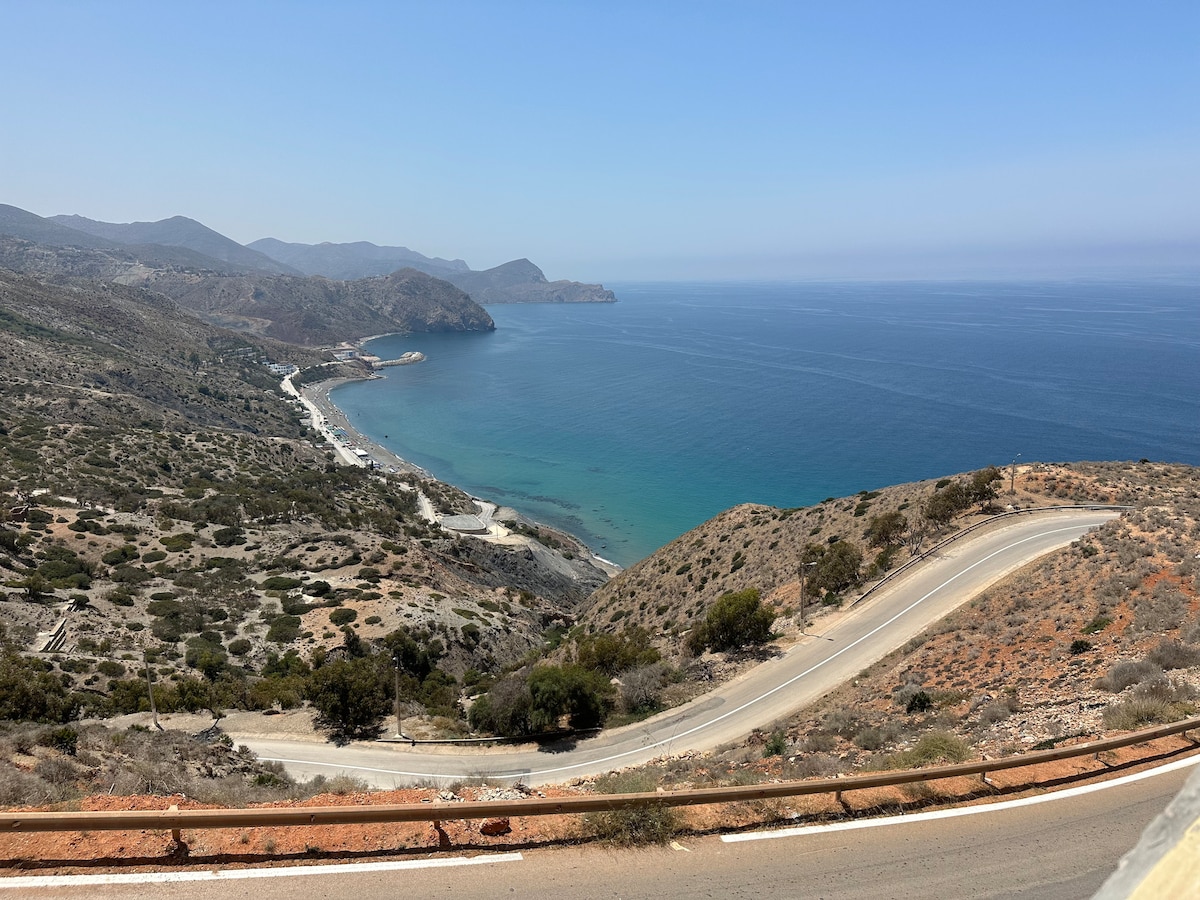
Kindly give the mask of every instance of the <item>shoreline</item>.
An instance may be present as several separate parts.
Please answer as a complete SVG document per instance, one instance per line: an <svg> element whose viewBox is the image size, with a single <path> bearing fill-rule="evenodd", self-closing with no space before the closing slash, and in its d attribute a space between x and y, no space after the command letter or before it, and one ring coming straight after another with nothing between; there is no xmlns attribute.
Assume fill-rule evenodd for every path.
<svg viewBox="0 0 1200 900"><path fill-rule="evenodd" d="M350 382L371 380L367 377L340 376L295 388L290 375L283 379L281 386L286 395L296 398L307 409L312 421L312 428L324 437L343 464L373 469L384 474L410 474L441 482L436 476L365 436L350 423L347 415L331 399L332 390ZM586 553L593 564L612 577L625 568L601 556L577 536L560 528L537 522L514 509L465 492L479 506L492 508L486 517L491 523L492 515L507 509L521 520L544 528L567 537ZM441 525L440 520L430 507L427 517ZM335 432L339 430L346 436L342 441ZM362 457L354 451L362 451Z"/></svg>
<svg viewBox="0 0 1200 900"><path fill-rule="evenodd" d="M361 434L349 421L348 417L330 398L331 391L342 385L363 379L348 377L336 377L297 389L291 386L290 378L285 381L293 390L283 389L298 397L308 410L312 419L312 427L322 435L333 448L335 453L347 464L369 467L368 462L373 462L381 471L391 474L414 474L429 478L435 477L426 470L409 462L383 446ZM348 438L343 441L338 439L334 429L342 431ZM363 450L367 455L365 460L352 452L356 449Z"/></svg>

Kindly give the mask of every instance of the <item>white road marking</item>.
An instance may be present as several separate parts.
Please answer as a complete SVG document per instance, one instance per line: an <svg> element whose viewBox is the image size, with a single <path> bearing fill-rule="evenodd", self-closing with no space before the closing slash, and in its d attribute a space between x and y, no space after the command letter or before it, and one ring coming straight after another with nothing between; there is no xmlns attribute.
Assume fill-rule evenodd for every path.
<svg viewBox="0 0 1200 900"><path fill-rule="evenodd" d="M323 875L341 875L425 868L456 867L522 861L522 853L506 853L475 856L374 863L286 866L267 868L108 874L69 876L22 876L0 879L0 889L25 889L36 888L102 886L108 885L177 883Z"/></svg>
<svg viewBox="0 0 1200 900"><path fill-rule="evenodd" d="M1194 756L1145 771L1106 781L1036 796L981 805L882 818L834 823L825 825L803 826L766 831L721 836L721 841L729 843L793 837L913 823L993 812L1065 799L1115 787L1200 764L1200 756Z"/></svg>

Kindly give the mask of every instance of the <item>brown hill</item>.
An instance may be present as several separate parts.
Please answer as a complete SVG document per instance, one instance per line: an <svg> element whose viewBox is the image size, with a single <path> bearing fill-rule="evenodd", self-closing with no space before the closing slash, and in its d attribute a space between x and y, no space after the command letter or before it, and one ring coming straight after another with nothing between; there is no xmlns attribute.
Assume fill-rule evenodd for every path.
<svg viewBox="0 0 1200 900"><path fill-rule="evenodd" d="M319 277L265 276L198 276L168 272L154 273L145 283L208 321L301 345L318 346L385 333L494 330L492 318L466 294L446 282L414 269L403 269L383 277L344 282Z"/></svg>
<svg viewBox="0 0 1200 900"><path fill-rule="evenodd" d="M1174 720L1195 713L1200 692L1200 468L1142 462L1032 466L1018 473L1017 490L1043 503L1089 500L1115 501L1137 507L1080 540L1016 572L794 718L777 724L774 759L763 760L764 735L751 735L745 744L724 754L725 762L791 777L901 766L980 755L997 756ZM926 789L911 799L932 800L937 791Z"/></svg>
<svg viewBox="0 0 1200 900"><path fill-rule="evenodd" d="M598 628L618 623L639 625L672 640L684 634L721 594L755 588L778 608L794 608L799 602L801 560L806 548L828 548L842 540L862 553L861 574L867 581L904 562L911 554L910 547L926 546L936 535L923 516L923 505L941 485L968 480L963 474L955 478L904 484L841 498L831 498L809 508L788 509L748 504L729 509L685 534L622 573L590 597L581 615ZM898 513L908 523L893 550L868 547L867 530L873 518ZM820 604L824 592L809 584L807 598L810 605ZM1005 504L1033 502L1026 494L1002 498Z"/></svg>

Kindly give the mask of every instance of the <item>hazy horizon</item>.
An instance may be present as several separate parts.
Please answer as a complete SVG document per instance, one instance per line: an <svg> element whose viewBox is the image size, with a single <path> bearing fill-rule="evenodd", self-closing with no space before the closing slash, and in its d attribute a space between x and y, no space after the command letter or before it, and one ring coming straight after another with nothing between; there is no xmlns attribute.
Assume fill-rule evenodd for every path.
<svg viewBox="0 0 1200 900"><path fill-rule="evenodd" d="M1199 80L1200 6L1176 1L1135 8L1116 2L1006 5L849 3L838 4L613 3L594 8L540 3L349 3L333 8L303 3L212 4L196 7L131 2L91 5L52 0L6 10L13 41L0 64L14 90L5 98L12 132L0 148L0 200L42 215L73 214L120 223L187 215L244 244L265 237L304 243L368 241L466 261L477 270L527 256L554 278L591 281L713 279L1068 277L1097 272L1194 268L1200 246L1200 124L1192 113Z"/></svg>

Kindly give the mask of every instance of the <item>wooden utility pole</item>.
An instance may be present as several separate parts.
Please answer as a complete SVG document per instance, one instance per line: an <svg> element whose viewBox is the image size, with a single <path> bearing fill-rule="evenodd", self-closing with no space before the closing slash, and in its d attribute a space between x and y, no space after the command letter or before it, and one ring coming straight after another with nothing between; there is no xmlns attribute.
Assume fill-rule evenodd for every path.
<svg viewBox="0 0 1200 900"><path fill-rule="evenodd" d="M400 656L397 651L393 656L394 670L394 712L396 720L396 737L401 737L401 712L400 689Z"/></svg>
<svg viewBox="0 0 1200 900"><path fill-rule="evenodd" d="M144 669L147 684L150 709L154 726L160 731L164 730L159 722L153 692L153 684L146 650L143 645L142 650Z"/></svg>
<svg viewBox="0 0 1200 900"><path fill-rule="evenodd" d="M804 610L805 592L805 588L807 569L817 565L815 561L800 564L800 578L799 609L798 622L802 633L804 632L805 622Z"/></svg>

